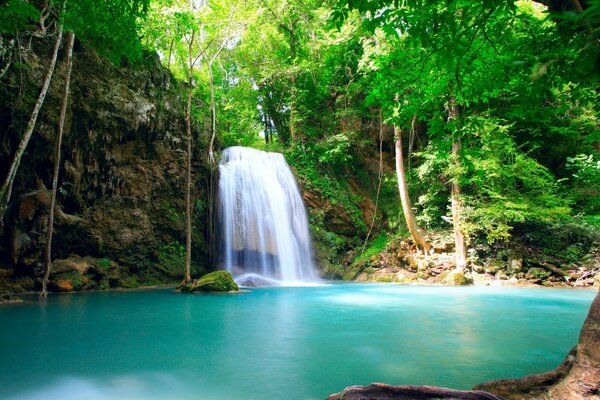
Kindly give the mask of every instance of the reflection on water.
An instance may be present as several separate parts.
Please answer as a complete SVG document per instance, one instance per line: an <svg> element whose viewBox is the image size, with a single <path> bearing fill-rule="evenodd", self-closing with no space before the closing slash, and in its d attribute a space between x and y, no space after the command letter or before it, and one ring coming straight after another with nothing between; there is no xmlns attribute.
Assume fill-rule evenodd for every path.
<svg viewBox="0 0 600 400"><path fill-rule="evenodd" d="M265 288L234 295L180 295L171 290L53 295L47 304L30 303L0 309L0 398L25 400L36 399L259 399L280 398L284 393L286 399L320 399L349 385L381 381L397 384L425 384L467 388L484 380L542 372L555 367L575 342L595 291L498 288L459 288L356 284L334 284L326 286L302 288Z"/></svg>

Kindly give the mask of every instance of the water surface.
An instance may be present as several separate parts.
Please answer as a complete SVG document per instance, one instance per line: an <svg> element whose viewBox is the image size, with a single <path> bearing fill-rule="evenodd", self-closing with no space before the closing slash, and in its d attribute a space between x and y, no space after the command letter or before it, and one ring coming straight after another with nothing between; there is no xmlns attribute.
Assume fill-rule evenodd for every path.
<svg viewBox="0 0 600 400"><path fill-rule="evenodd" d="M553 369L577 341L581 326L596 292L586 290L424 287L368 284L336 284L322 287L255 289L246 293L230 295L215 294L183 295L169 289L126 292L104 292L51 295L47 304L32 303L0 307L0 398L5 399L277 399L320 399L349 385L376 382L436 385L465 388L489 379L515 377Z"/></svg>

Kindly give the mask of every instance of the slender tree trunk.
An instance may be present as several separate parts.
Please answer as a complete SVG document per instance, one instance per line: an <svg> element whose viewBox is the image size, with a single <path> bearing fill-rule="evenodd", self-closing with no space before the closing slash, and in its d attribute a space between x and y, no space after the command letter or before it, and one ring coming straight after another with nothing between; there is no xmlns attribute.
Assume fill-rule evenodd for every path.
<svg viewBox="0 0 600 400"><path fill-rule="evenodd" d="M34 130L38 115L42 106L50 84L55 67L61 40L62 42L63 26L59 24L56 39L52 56L45 79L39 94L38 98L31 115L25 132L18 146L10 166L6 177L0 189L0 230L3 224L4 215L6 211L12 192L13 183L23 155Z"/></svg>
<svg viewBox="0 0 600 400"><path fill-rule="evenodd" d="M265 141L268 145L270 137L269 136L269 129L267 115L264 109L263 108L262 112L264 127L264 131Z"/></svg>
<svg viewBox="0 0 600 400"><path fill-rule="evenodd" d="M167 63L167 69L170 69L171 60L173 47L175 39L175 37L174 36L171 40L169 48Z"/></svg>
<svg viewBox="0 0 600 400"><path fill-rule="evenodd" d="M379 161L378 178L378 182L376 194L376 198L374 210L370 226L365 239L363 245L361 253L365 253L366 246L372 233L377 215L380 194L383 176L383 131L384 127L383 122L382 111L380 107L379 114Z"/></svg>
<svg viewBox="0 0 600 400"><path fill-rule="evenodd" d="M207 63L209 77L210 95L211 119L211 137L208 154L209 162L214 165L216 161L214 155L214 143L216 135L216 104L215 100L214 77L212 67L214 61L218 58L220 53L225 47L228 42L227 40L223 40L222 44L213 56L209 60Z"/></svg>
<svg viewBox="0 0 600 400"><path fill-rule="evenodd" d="M210 163L214 164L215 160L214 153L214 144L216 133L216 109L215 98L214 81L214 77L212 69L212 62L207 63L209 79L210 97L211 119L211 137L208 154Z"/></svg>
<svg viewBox="0 0 600 400"><path fill-rule="evenodd" d="M290 107L290 116L289 120L290 132L290 139L292 143L295 141L296 132L295 131L295 98L296 92L295 87L296 79L295 74L292 74L291 81Z"/></svg>
<svg viewBox="0 0 600 400"><path fill-rule="evenodd" d="M42 283L42 290L40 294L40 300L46 300L48 295L47 290L47 285L52 265L52 243L54 220L54 213L56 202L57 189L60 166L62 138L63 134L69 95L72 66L72 57L75 35L73 32L68 32L67 37L66 74L63 98L55 147L54 168L52 182L52 190L47 232L45 252L45 271Z"/></svg>
<svg viewBox="0 0 600 400"><path fill-rule="evenodd" d="M402 131L396 126L394 126L396 162L396 169L399 192L404 215L410 234L417 245L425 254L429 254L430 246L425 237L422 230L418 225L412 209L406 181L402 144Z"/></svg>
<svg viewBox="0 0 600 400"><path fill-rule="evenodd" d="M453 229L455 240L455 258L457 268L464 268L466 265L466 248L464 235L460 225L462 210L461 189L457 177L452 177L451 184L451 208ZM456 166L459 162L458 158L461 147L460 138L457 133L452 132L452 144L451 163ZM453 96L450 96L449 105L449 120L458 120L459 114L458 107Z"/></svg>
<svg viewBox="0 0 600 400"><path fill-rule="evenodd" d="M193 66L192 53L195 34L195 30L189 43L188 56L189 69L188 74L188 88L186 114L186 195L185 199L186 217L186 245L185 268L185 274L183 282L185 285L191 281L191 223L191 180L192 170L191 166L192 150L191 123L191 112L193 85Z"/></svg>

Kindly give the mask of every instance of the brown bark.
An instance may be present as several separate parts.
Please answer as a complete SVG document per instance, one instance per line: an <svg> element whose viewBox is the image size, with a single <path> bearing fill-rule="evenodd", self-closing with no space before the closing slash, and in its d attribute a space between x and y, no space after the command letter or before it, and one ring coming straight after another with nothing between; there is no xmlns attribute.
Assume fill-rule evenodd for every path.
<svg viewBox="0 0 600 400"><path fill-rule="evenodd" d="M418 225L412 209L406 181L402 144L402 131L396 126L394 127L395 141L396 165L397 180L399 192L404 215L410 234L417 245L425 254L429 254L430 247L421 229Z"/></svg>
<svg viewBox="0 0 600 400"><path fill-rule="evenodd" d="M210 59L207 63L208 72L209 76L210 98L211 118L211 137L209 147L208 156L210 163L214 164L216 160L214 156L214 143L216 135L216 107L215 98L214 81L214 77L212 69L212 65L219 55L224 48L227 43L227 40L224 40L219 48L215 54Z"/></svg>
<svg viewBox="0 0 600 400"><path fill-rule="evenodd" d="M502 400L501 398L489 393L478 391L463 391L431 386L394 386L381 383L374 383L367 386L352 386L345 389L341 393L337 393L329 396L326 400L439 400L443 399L452 400Z"/></svg>
<svg viewBox="0 0 600 400"><path fill-rule="evenodd" d="M0 189L0 229L2 228L4 215L11 197L14 180L22 157L26 149L36 124L37 118L42 106L50 84L55 67L61 40L62 42L63 29L62 25L58 25L57 36L53 52L44 82L33 110L25 132L18 146L6 177Z"/></svg>
<svg viewBox="0 0 600 400"><path fill-rule="evenodd" d="M460 226L461 222L462 208L461 189L457 177L452 177L451 184L451 209L453 229L455 241L455 259L457 268L464 268L466 265L466 251L465 238ZM452 145L451 162L454 167L458 167L459 163L458 157L461 147L460 139L457 133L452 132ZM449 105L449 116L448 120L457 120L459 116L458 107L453 96L450 96Z"/></svg>
<svg viewBox="0 0 600 400"><path fill-rule="evenodd" d="M72 31L67 34L66 62L66 71L64 91L55 146L54 167L52 182L52 190L49 214L46 243L45 252L45 271L42 283L42 290L40 294L40 299L44 300L48 297L47 289L47 285L52 266L52 243L53 231L57 189L60 166L62 138L63 134L69 95L72 66L72 57L75 35Z"/></svg>
<svg viewBox="0 0 600 400"><path fill-rule="evenodd" d="M210 90L210 98L211 120L211 138L209 148L208 156L210 162L213 163L215 162L214 151L214 142L216 134L216 107L215 103L214 82L214 78L212 70L212 63L208 63L209 86Z"/></svg>

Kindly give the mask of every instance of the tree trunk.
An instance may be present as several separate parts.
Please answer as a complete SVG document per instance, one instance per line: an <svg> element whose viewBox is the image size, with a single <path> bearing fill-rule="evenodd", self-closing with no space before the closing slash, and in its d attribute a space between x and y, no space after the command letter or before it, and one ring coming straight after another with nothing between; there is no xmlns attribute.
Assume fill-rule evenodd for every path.
<svg viewBox="0 0 600 400"><path fill-rule="evenodd" d="M54 168L52 182L52 190L49 214L46 243L45 252L45 271L42 283L42 290L40 294L40 300L44 300L48 297L47 289L47 285L52 265L51 256L52 258L52 243L54 219L54 211L56 203L56 198L58 181L60 166L62 138L64 130L69 94L72 66L72 57L75 35L73 32L69 32L67 36L66 72L63 98L55 147Z"/></svg>
<svg viewBox="0 0 600 400"><path fill-rule="evenodd" d="M212 70L212 62L207 64L208 70L209 79L210 97L211 119L211 137L208 154L210 163L214 164L215 160L214 153L214 144L216 133L216 110L215 99L214 82L214 78Z"/></svg>
<svg viewBox="0 0 600 400"><path fill-rule="evenodd" d="M186 186L185 204L186 220L186 245L185 268L185 274L183 282L185 285L191 281L191 208L191 178L192 172L191 168L192 148L191 125L191 112L193 85L193 66L192 53L195 34L194 30L189 43L188 56L189 69L188 74L188 88L186 114Z"/></svg>
<svg viewBox="0 0 600 400"><path fill-rule="evenodd" d="M394 125L396 162L396 169L399 193L404 214L407 226L412 237L416 244L425 254L429 254L430 246L421 229L418 225L412 209L406 181L402 145L402 134L400 129Z"/></svg>
<svg viewBox="0 0 600 400"><path fill-rule="evenodd" d="M290 108L289 128L290 130L290 141L293 143L295 140L296 133L295 130L295 96L296 92L295 89L295 85L296 79L294 74L292 74L291 81Z"/></svg>
<svg viewBox="0 0 600 400"><path fill-rule="evenodd" d="M373 230L377 215L380 194L383 176L383 140L384 126L383 122L382 111L380 107L379 114L379 158L378 181L376 196L375 205L372 218L371 223L362 247L361 253L365 253L365 249Z"/></svg>
<svg viewBox="0 0 600 400"><path fill-rule="evenodd" d="M268 121L268 118L266 113L264 109L262 111L264 126L264 130L265 142L267 145L270 141Z"/></svg>
<svg viewBox="0 0 600 400"><path fill-rule="evenodd" d="M461 189L458 181L458 177L452 177L451 182L451 205L452 221L455 240L455 259L457 268L464 268L466 265L466 253L465 238L460 226L462 210ZM454 166L458 166L459 162L458 158L461 146L460 138L454 131L452 134L452 145L451 162ZM453 96L450 96L449 105L449 116L448 120L457 120L459 116L458 107Z"/></svg>
<svg viewBox="0 0 600 400"><path fill-rule="evenodd" d="M62 25L58 25L58 29L52 57L48 68L47 73L36 103L33 110L25 132L18 146L4 182L0 190L0 229L2 228L4 216L12 193L12 188L21 159L26 149L35 127L38 115L42 106L50 84L55 67L61 40L62 42L63 29Z"/></svg>

